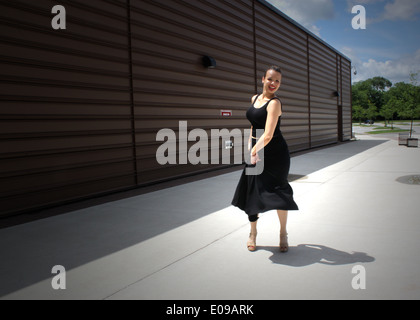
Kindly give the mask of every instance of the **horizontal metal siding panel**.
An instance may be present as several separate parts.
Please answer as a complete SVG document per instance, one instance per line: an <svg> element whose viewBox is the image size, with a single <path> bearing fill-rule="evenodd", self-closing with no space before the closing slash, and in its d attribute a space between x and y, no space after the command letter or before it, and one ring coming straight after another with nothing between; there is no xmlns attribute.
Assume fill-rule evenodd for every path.
<svg viewBox="0 0 420 320"><path fill-rule="evenodd" d="M330 143L337 110L331 102L331 79L337 79L336 53L327 46L312 38L302 29L260 2L249 0L224 1L146 0L130 0L131 31L129 35L127 0L61 0L67 11L68 30L53 31L51 27L51 8L58 3L51 0L20 0L10 1L0 0L0 180L1 184L0 215L51 205L221 168L228 165L159 165L156 160L156 152L161 143L155 140L159 129L170 128L177 132L179 121L188 121L189 132L196 128L205 129L209 137L211 129L249 129L246 114L255 85L260 83L262 72L269 64L282 65L284 78L280 94L283 104L282 129L292 151L304 150L314 146ZM350 62L343 57L341 75L335 86L342 87L343 131L351 131L351 89ZM220 147L212 150L209 141L208 160L228 160L233 163L234 152L241 153L239 148L232 149L226 159L223 153L224 141L220 140ZM203 54L213 56L219 65L213 70L206 70L200 65ZM221 109L233 110L232 118L221 117ZM242 137L231 137L235 145L246 144ZM193 147L195 141L176 141ZM256 9L254 44L253 5ZM308 58L308 38L311 54Z"/></svg>
<svg viewBox="0 0 420 320"><path fill-rule="evenodd" d="M337 98L334 94L337 89L337 62L336 53L326 46L309 36L309 52L311 100L311 142L313 147L315 147L338 142L338 111Z"/></svg>
<svg viewBox="0 0 420 320"><path fill-rule="evenodd" d="M99 161L94 163L90 162L84 166L80 164L79 165L64 169L60 167L55 171L51 168L44 170L39 173L28 174L15 176L6 175L6 178L9 178L8 184L1 184L0 191L3 197L10 197L21 194L24 195L39 190L53 190L56 188L62 188L71 185L81 184L88 181L103 180L110 178L116 178L122 176L132 176L132 160L129 158L115 162L115 158L111 161Z"/></svg>
<svg viewBox="0 0 420 320"><path fill-rule="evenodd" d="M342 59L342 96L343 118L343 136L344 140L350 140L352 137L352 111L351 98L352 100L351 93L351 64L349 60Z"/></svg>
<svg viewBox="0 0 420 320"><path fill-rule="evenodd" d="M6 101L7 100L2 100L2 117L10 118L17 115L47 118L67 116L67 119L71 117L76 118L100 118L105 119L126 118L130 118L129 101L121 101L118 105L111 101L106 101L94 103L89 103L89 101L82 102L82 99L68 99L69 101L60 101L57 99L52 99L49 97L42 97L42 99L35 100L31 100L24 97L19 97L18 99Z"/></svg>
<svg viewBox="0 0 420 320"><path fill-rule="evenodd" d="M11 177L15 176L20 177L24 173L25 175L34 174L47 173L51 171L56 171L71 169L76 166L81 167L86 167L92 164L92 162L96 163L118 162L120 163L126 161L132 157L132 148L119 148L121 149L111 148L113 149L76 151L68 152L64 158L62 152L59 152L55 154L40 154L31 156L31 161L28 163L26 154L22 154L22 156L2 160L2 166L0 169L0 177Z"/></svg>
<svg viewBox="0 0 420 320"><path fill-rule="evenodd" d="M146 1L139 3L140 7L134 7L132 15L133 19L133 51L135 61L137 53L142 54L143 66L145 58L148 64L159 57L166 61L167 69L172 70L172 66L177 70L182 70L182 72L197 71L197 66L201 55L217 50L223 51L223 55L215 57L230 62L231 68L247 73L249 72L248 66L250 57L252 60L252 43L249 39L249 35L252 30L251 24L242 30L242 37L231 31L235 25L231 22L220 20L218 16L211 16L208 11L206 20L197 20L194 10L188 15L190 3L181 1L169 1L162 3ZM193 4L207 6L207 2L202 3L198 1ZM229 64L225 63L222 67L227 68ZM240 61L244 61L245 65L241 66ZM161 65L157 59L157 65Z"/></svg>
<svg viewBox="0 0 420 320"><path fill-rule="evenodd" d="M216 129L249 128L245 115L254 87L254 65L252 13L252 1L148 1L132 2L132 35L133 75L138 178L140 185L218 168L224 165L170 165L162 166L157 163L156 152L163 142L156 141L156 135L162 129L168 128L177 132L181 121L188 121L188 131L198 128L207 130ZM208 70L201 66L202 55L211 55L217 62L217 69ZM223 118L220 113L222 109L232 110L233 116L227 119ZM177 160L180 152L177 148ZM208 150L210 162L211 150ZM220 155L223 147L221 142ZM188 142L189 147L194 143Z"/></svg>
<svg viewBox="0 0 420 320"><path fill-rule="evenodd" d="M124 189L133 182L132 175L126 176L119 175L116 177L104 177L104 180L96 179L76 184L67 184L64 186L54 186L47 190L48 189L33 190L24 194L18 194L7 197L7 201L2 201L2 209L1 211L3 216L15 214L21 212L38 210L44 207L53 206L77 200L86 199L98 194L98 190L101 190L99 194L103 194L104 186L106 186L106 192L116 192Z"/></svg>
<svg viewBox="0 0 420 320"><path fill-rule="evenodd" d="M51 26L51 9L57 2L44 0L36 1L0 1L0 44L1 48L0 77L0 166L1 204L0 215L58 203L134 186L134 162L132 148L132 131L131 126L127 18L127 8L122 1L91 1L87 4L81 1L60 1L66 7L68 28L64 30L53 30Z"/></svg>
<svg viewBox="0 0 420 320"><path fill-rule="evenodd" d="M263 73L269 65L279 65L282 69L283 76L282 85L278 94L281 99L283 108L282 125L282 131L292 152L310 148L309 133L309 111L307 71L307 47L306 34L294 25L267 7L260 3L256 2L256 39L257 61L257 83L260 84Z"/></svg>

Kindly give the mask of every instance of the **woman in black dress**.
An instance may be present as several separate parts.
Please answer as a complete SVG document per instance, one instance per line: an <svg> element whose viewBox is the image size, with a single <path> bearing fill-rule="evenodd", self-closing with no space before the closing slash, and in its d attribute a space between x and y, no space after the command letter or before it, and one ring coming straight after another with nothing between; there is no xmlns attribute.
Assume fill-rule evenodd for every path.
<svg viewBox="0 0 420 320"><path fill-rule="evenodd" d="M289 150L280 130L282 111L282 105L279 98L275 94L281 86L282 76L280 68L272 65L266 72L262 79L263 87L263 94L252 97L252 105L246 115L252 126L249 147L251 154L251 166L255 166L260 161L264 161L264 168L262 173L258 175L248 175L245 168L240 180L233 199L232 204L246 212L251 224L251 233L247 245L249 251L256 251L257 223L260 214L272 210L277 210L281 226L280 235L280 252L288 252L287 220L289 211L299 209L293 198L293 191L288 181L288 177L290 166L290 157ZM257 138L257 129L265 132Z"/></svg>

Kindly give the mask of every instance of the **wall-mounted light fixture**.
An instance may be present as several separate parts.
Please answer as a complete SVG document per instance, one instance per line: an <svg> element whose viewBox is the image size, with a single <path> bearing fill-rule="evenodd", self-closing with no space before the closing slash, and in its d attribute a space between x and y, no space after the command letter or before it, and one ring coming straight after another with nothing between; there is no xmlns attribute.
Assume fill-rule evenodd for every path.
<svg viewBox="0 0 420 320"><path fill-rule="evenodd" d="M213 57L205 55L202 59L202 63L205 68L213 69L217 67L217 63L215 59Z"/></svg>
<svg viewBox="0 0 420 320"><path fill-rule="evenodd" d="M340 97L340 92L338 91L334 91L333 94L334 97Z"/></svg>

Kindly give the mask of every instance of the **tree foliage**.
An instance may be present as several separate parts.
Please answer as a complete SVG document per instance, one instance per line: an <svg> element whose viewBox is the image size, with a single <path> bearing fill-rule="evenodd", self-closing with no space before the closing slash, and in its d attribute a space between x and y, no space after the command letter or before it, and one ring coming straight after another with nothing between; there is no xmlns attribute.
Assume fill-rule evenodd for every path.
<svg viewBox="0 0 420 320"><path fill-rule="evenodd" d="M418 73L411 73L410 78L410 83L399 82L393 85L389 80L382 77L377 77L356 83L352 86L353 112L353 119L360 122L369 119L375 120L378 118L388 120L399 118L407 120L420 119L420 87L418 84Z"/></svg>

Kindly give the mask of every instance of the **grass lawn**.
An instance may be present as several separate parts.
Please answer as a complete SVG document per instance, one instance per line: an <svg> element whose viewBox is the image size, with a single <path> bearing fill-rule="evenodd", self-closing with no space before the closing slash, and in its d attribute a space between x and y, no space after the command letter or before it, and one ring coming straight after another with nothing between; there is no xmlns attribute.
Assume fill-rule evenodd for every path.
<svg viewBox="0 0 420 320"><path fill-rule="evenodd" d="M357 121L353 121L353 125L364 127L368 127L380 125L383 126L385 126L385 122L383 121L376 121L374 125L363 124L363 123L361 124ZM411 125L411 120L394 120L393 123L395 125ZM420 120L414 120L413 125L416 126L420 126ZM392 124L388 123L388 127L391 127L391 125Z"/></svg>
<svg viewBox="0 0 420 320"><path fill-rule="evenodd" d="M392 125L388 123L386 127L384 121L379 121L377 122L373 125L361 124L361 125L357 122L353 122L353 126L356 126L365 128L369 128L372 130L365 133L372 134L382 134L393 133L410 132L410 130L406 128L407 129L402 129L396 126L396 125L401 126L410 126L412 121L408 120L397 120L393 122L393 125ZM420 126L420 122L418 120L414 122L414 126Z"/></svg>
<svg viewBox="0 0 420 320"><path fill-rule="evenodd" d="M382 127L376 127L378 128L374 128L373 131L367 133L370 134L375 134L392 133L409 132L410 132L410 130L402 129L394 127L394 129L388 128L389 129Z"/></svg>

